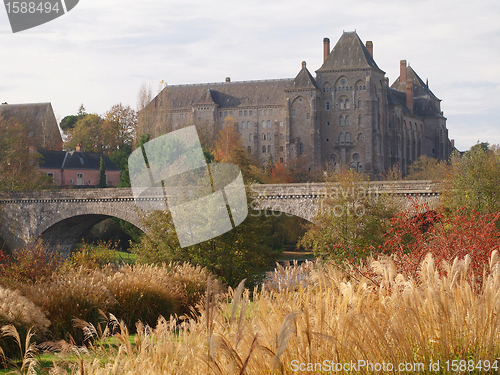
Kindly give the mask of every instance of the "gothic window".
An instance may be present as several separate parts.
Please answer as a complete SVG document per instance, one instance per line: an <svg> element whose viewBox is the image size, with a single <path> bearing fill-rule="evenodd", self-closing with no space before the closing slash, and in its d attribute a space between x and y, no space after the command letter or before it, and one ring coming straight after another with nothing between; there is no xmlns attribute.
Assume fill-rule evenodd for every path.
<svg viewBox="0 0 500 375"><path fill-rule="evenodd" d="M262 146L262 153L266 153L266 146Z"/></svg>
<svg viewBox="0 0 500 375"><path fill-rule="evenodd" d="M344 116L340 116L339 119L340 126L345 126L345 121Z"/></svg>
<svg viewBox="0 0 500 375"><path fill-rule="evenodd" d="M345 109L349 109L350 107L349 99L347 97L345 100Z"/></svg>
<svg viewBox="0 0 500 375"><path fill-rule="evenodd" d="M262 133L262 139L265 140L266 140L266 134L264 133Z"/></svg>
<svg viewBox="0 0 500 375"><path fill-rule="evenodd" d="M351 142L351 136L349 132L346 132L345 137L345 142Z"/></svg>
<svg viewBox="0 0 500 375"><path fill-rule="evenodd" d="M345 116L345 125L348 126L349 126L350 122L349 121L349 116Z"/></svg>
<svg viewBox="0 0 500 375"><path fill-rule="evenodd" d="M247 150L250 155L251 151L251 146L248 146L247 149Z"/></svg>
<svg viewBox="0 0 500 375"><path fill-rule="evenodd" d="M340 143L344 143L345 141L345 136L343 132L342 131L339 135L339 141Z"/></svg>
<svg viewBox="0 0 500 375"><path fill-rule="evenodd" d="M250 127L250 123L248 120L247 125L248 130Z"/></svg>
<svg viewBox="0 0 500 375"><path fill-rule="evenodd" d="M339 104L339 108L342 109L344 108L344 100L342 99L340 99Z"/></svg>
<svg viewBox="0 0 500 375"><path fill-rule="evenodd" d="M361 99L358 99L358 109L361 109L362 103Z"/></svg>
<svg viewBox="0 0 500 375"><path fill-rule="evenodd" d="M265 128L266 126L266 125L265 121L262 121L262 128Z"/></svg>
<svg viewBox="0 0 500 375"><path fill-rule="evenodd" d="M249 141L253 141L253 135L251 132L249 135Z"/></svg>
<svg viewBox="0 0 500 375"><path fill-rule="evenodd" d="M363 125L363 118L360 114L360 116L358 116L358 124L359 126Z"/></svg>
<svg viewBox="0 0 500 375"><path fill-rule="evenodd" d="M246 125L245 121L243 121L241 126L243 130L244 128L245 130Z"/></svg>
<svg viewBox="0 0 500 375"><path fill-rule="evenodd" d="M267 140L271 140L271 133L267 133Z"/></svg>
<svg viewBox="0 0 500 375"><path fill-rule="evenodd" d="M363 137L362 133L359 133L358 136L358 142L363 142Z"/></svg>
<svg viewBox="0 0 500 375"><path fill-rule="evenodd" d="M271 128L271 122L269 119L267 122L267 127L270 128Z"/></svg>
<svg viewBox="0 0 500 375"><path fill-rule="evenodd" d="M363 86L363 90L366 90L366 86L364 84Z"/></svg>
<svg viewBox="0 0 500 375"><path fill-rule="evenodd" d="M269 144L267 147L267 152L270 153L271 151L271 147Z"/></svg>

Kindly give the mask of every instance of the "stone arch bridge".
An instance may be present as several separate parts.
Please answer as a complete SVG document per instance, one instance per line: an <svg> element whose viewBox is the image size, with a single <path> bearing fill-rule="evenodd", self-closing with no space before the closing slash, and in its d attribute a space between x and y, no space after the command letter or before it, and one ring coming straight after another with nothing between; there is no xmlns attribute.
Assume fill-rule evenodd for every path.
<svg viewBox="0 0 500 375"><path fill-rule="evenodd" d="M149 213L137 208L131 189L81 189L14 192L0 192L0 224L1 234L8 247L13 248L20 247L30 241L39 237L51 248L57 248L66 255L81 237L83 233L99 222L110 217L116 217L132 224L147 233L148 229L144 226L142 218ZM328 185L320 183L308 184L250 185L251 194L254 198L250 204L252 208L259 210L272 210L298 216L312 221L324 197L339 194L363 194L375 198L381 194L389 194L404 198L408 196L418 196L419 199L431 204L438 201L442 188L441 184L430 181L397 181L395 182L369 182L352 190L341 188L337 185Z"/></svg>

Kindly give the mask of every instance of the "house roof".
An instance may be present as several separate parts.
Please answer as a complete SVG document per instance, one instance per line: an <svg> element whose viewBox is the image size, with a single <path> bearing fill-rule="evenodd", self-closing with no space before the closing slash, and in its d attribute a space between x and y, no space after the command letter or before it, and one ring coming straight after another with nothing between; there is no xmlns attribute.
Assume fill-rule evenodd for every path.
<svg viewBox="0 0 500 375"><path fill-rule="evenodd" d="M305 88L318 89L318 86L315 79L314 78L310 73L306 67L306 63L304 61L302 64L302 68L298 74L293 81L293 83L292 87L295 88Z"/></svg>
<svg viewBox="0 0 500 375"><path fill-rule="evenodd" d="M100 161L101 155L104 159L105 167L106 171L118 171L120 170L106 155L97 153L85 152L75 152L71 153L64 151L54 151L40 150L39 152L42 156L42 161L40 164L40 169L77 169L100 170Z"/></svg>
<svg viewBox="0 0 500 375"><path fill-rule="evenodd" d="M356 69L365 68L371 68L376 70L385 74L378 66L355 31L353 32L344 32L327 58L320 69L317 71L332 70Z"/></svg>
<svg viewBox="0 0 500 375"><path fill-rule="evenodd" d="M414 113L421 117L442 116L441 113L436 105L435 100L424 97L414 97L413 103L414 105ZM393 88L389 86L387 93L388 104L396 105L403 108L403 114L408 115L412 113L406 104L406 93Z"/></svg>
<svg viewBox="0 0 500 375"><path fill-rule="evenodd" d="M216 105L220 108L225 108L243 106L254 106L283 105L285 98L285 89L289 88L293 83L293 79L278 79L274 80L246 81L233 82L207 83L188 85L169 85L149 104L157 108L164 105L171 110L176 110L191 109L193 105L202 104L207 104Z"/></svg>
<svg viewBox="0 0 500 375"><path fill-rule="evenodd" d="M39 149L50 150L48 149L59 150L62 148L62 140L54 113L52 108L51 103L29 103L27 104L4 104L0 105L0 115L7 119L13 119L25 125L28 135L31 140L31 144Z"/></svg>

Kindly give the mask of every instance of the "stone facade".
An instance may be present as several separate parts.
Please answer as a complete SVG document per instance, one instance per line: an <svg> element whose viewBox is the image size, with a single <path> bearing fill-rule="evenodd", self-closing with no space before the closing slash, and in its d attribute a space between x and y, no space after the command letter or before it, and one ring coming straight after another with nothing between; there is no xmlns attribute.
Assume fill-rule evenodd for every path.
<svg viewBox="0 0 500 375"><path fill-rule="evenodd" d="M228 78L222 83L167 86L139 115L138 134L150 133L154 137L194 123L200 132L213 137L220 131L228 114L234 118L248 152L264 166L272 156L273 161L287 162L300 157L310 169L343 165L368 173L373 179L382 178L385 172L397 164L404 174L409 164L423 155L446 160L452 151L445 119L440 108L440 101L404 59L400 63L400 76L390 87L388 79L373 59L373 43L369 41L363 44L356 32L345 32L331 51L329 38L323 39L324 62L313 78L304 61L298 75L293 79L233 82Z"/></svg>

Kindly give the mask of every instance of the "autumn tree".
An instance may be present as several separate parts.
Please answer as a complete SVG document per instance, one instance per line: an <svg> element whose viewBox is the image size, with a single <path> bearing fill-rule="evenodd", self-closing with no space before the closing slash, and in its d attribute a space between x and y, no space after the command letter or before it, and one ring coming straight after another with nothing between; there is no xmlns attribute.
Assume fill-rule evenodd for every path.
<svg viewBox="0 0 500 375"><path fill-rule="evenodd" d="M53 186L50 178L40 171L38 167L40 162L41 155L35 152L29 152L29 138L26 129L24 125L14 120L6 120L0 117L0 128L2 132L0 139L0 190L5 190L9 191L16 190L34 190Z"/></svg>
<svg viewBox="0 0 500 375"><path fill-rule="evenodd" d="M244 147L243 142L237 130L237 123L235 119L230 116L227 116L224 121L224 125L215 142L215 147L212 153L214 156L214 161L218 163L229 163L238 165L242 172L245 182L250 181L254 181L258 179L260 173L257 167L252 164L247 152Z"/></svg>
<svg viewBox="0 0 500 375"><path fill-rule="evenodd" d="M419 159L413 162L408 168L408 173L405 177L405 180L445 180L450 178L452 172L449 164L445 161L441 161L435 158L430 157L425 155L421 155Z"/></svg>

